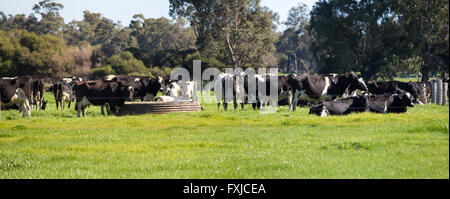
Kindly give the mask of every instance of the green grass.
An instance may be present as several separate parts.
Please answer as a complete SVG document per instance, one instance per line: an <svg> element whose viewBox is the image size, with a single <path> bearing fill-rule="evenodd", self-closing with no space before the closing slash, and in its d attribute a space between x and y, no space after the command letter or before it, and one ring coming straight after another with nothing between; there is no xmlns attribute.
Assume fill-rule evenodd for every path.
<svg viewBox="0 0 450 199"><path fill-rule="evenodd" d="M0 178L234 178L442 178L449 179L449 107L432 105L420 106L410 109L408 114L375 114L369 113L353 114L348 116L323 118L308 115L308 109L302 107L292 114L284 107L274 114L261 114L247 106L245 111L217 111L215 104L204 104L205 111L197 113L182 113L118 117L101 116L99 107L89 107L87 118L76 118L76 113L72 108L63 112L56 111L51 95L47 93L45 98L50 99L47 111L32 112L32 118L23 119L16 110L2 111L0 125Z"/></svg>

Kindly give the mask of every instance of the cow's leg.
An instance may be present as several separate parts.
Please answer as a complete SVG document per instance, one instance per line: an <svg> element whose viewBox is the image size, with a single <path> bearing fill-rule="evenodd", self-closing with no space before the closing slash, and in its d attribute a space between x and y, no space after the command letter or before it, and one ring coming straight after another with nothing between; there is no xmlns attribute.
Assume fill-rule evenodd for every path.
<svg viewBox="0 0 450 199"><path fill-rule="evenodd" d="M106 108L106 111L108 116L109 116L113 113L111 113L111 108L109 104L107 103L105 104Z"/></svg>
<svg viewBox="0 0 450 199"><path fill-rule="evenodd" d="M80 117L81 105L81 103L76 101L77 116L78 117Z"/></svg>
<svg viewBox="0 0 450 199"><path fill-rule="evenodd" d="M70 110L71 101L69 99L68 103L68 107Z"/></svg>
<svg viewBox="0 0 450 199"><path fill-rule="evenodd" d="M218 101L217 106L218 112L220 109L220 101L219 103Z"/></svg>
<svg viewBox="0 0 450 199"><path fill-rule="evenodd" d="M105 115L104 108L105 110L105 105L101 105L101 114L104 115Z"/></svg>
<svg viewBox="0 0 450 199"><path fill-rule="evenodd" d="M289 111L292 111L293 97L293 93L290 89L290 91L288 91L288 99Z"/></svg>
<svg viewBox="0 0 450 199"><path fill-rule="evenodd" d="M87 106L83 106L82 109L82 113L83 117L86 117L86 112Z"/></svg>
<svg viewBox="0 0 450 199"><path fill-rule="evenodd" d="M241 105L242 110L244 110L244 103L240 103Z"/></svg>
<svg viewBox="0 0 450 199"><path fill-rule="evenodd" d="M295 111L296 111L296 108L298 103L299 97L299 93L297 92L296 91L293 95L292 105L290 106L292 106L292 110Z"/></svg>
<svg viewBox="0 0 450 199"><path fill-rule="evenodd" d="M58 108L58 102L60 102L56 99L58 98L55 98L56 109L58 110L59 106Z"/></svg>
<svg viewBox="0 0 450 199"><path fill-rule="evenodd" d="M237 109L238 104L237 103L236 98L234 98L233 101L234 110L236 111Z"/></svg>
<svg viewBox="0 0 450 199"><path fill-rule="evenodd" d="M223 103L224 109L226 112L227 110L228 103L226 102Z"/></svg>
<svg viewBox="0 0 450 199"><path fill-rule="evenodd" d="M61 113L64 109L65 104L64 101L66 100L62 99L60 103L61 105Z"/></svg>

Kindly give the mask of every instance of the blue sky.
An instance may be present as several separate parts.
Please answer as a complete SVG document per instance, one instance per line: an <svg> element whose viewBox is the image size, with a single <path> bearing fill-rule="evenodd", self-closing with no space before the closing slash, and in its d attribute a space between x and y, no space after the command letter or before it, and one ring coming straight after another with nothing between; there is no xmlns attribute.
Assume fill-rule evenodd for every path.
<svg viewBox="0 0 450 199"><path fill-rule="evenodd" d="M170 18L168 13L169 9L169 0L56 0L65 6L61 13L66 23L67 23L73 20L81 20L83 15L84 10L101 13L106 17L116 21L121 21L123 25L128 25L134 14L142 13L147 18L151 17L154 18L165 17ZM261 0L261 4L268 7L280 15L280 20L282 21L286 20L288 12L291 7L296 6L300 3L305 3L311 8L316 0ZM32 13L32 7L40 0L0 0L0 10L7 14L13 14L13 15L21 13L28 14Z"/></svg>

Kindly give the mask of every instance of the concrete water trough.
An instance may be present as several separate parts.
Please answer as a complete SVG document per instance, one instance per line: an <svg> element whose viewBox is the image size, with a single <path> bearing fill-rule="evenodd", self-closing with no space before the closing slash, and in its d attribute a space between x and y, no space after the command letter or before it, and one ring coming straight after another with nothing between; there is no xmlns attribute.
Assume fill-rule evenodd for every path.
<svg viewBox="0 0 450 199"><path fill-rule="evenodd" d="M118 116L133 115L139 115L151 113L156 114L161 114L179 112L200 112L202 109L201 104L197 102L126 102L119 110Z"/></svg>

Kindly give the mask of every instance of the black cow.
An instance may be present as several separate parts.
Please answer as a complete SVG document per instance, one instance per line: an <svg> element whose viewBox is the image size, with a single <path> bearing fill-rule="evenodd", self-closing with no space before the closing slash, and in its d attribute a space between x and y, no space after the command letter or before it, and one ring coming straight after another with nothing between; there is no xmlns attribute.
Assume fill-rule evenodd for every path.
<svg viewBox="0 0 450 199"><path fill-rule="evenodd" d="M18 108L22 113L23 118L26 116L31 117L31 106L30 104L32 96L32 78L28 76L22 76L24 77L2 78L0 80L0 92L1 104L2 108L6 108L11 107Z"/></svg>
<svg viewBox="0 0 450 199"><path fill-rule="evenodd" d="M408 107L414 107L414 105L411 94L406 92L404 92L399 94L385 95L371 96L369 99L369 109L371 112L380 113L406 113Z"/></svg>
<svg viewBox="0 0 450 199"><path fill-rule="evenodd" d="M344 75L324 75L320 76L304 75L290 75L288 79L289 95L289 102L290 110L295 111L297 106L292 106L292 104L296 104L299 99L305 100L311 102L320 102L326 100L330 100L335 99L343 96L347 92L352 92L357 89L363 91L367 91L368 89L364 82L360 79L357 76L353 71ZM349 90L350 87L353 90Z"/></svg>
<svg viewBox="0 0 450 199"><path fill-rule="evenodd" d="M110 81L100 80L89 81L85 81L79 82L75 84L73 89L75 93L76 97L76 103L75 108L77 111L77 115L79 118L82 111L83 117L86 116L86 110L87 106L92 105L98 106L102 105L107 104L112 112L117 115L119 107L123 105L126 100L132 100L133 96L134 90L132 86L125 85L119 81L118 82L116 77Z"/></svg>
<svg viewBox="0 0 450 199"><path fill-rule="evenodd" d="M310 110L309 114L315 114L319 116L324 117L331 115L344 115L349 114L355 112L365 112L369 110L369 94L365 94L361 96L345 98L333 101L324 101L323 103L316 106L310 108Z"/></svg>
<svg viewBox="0 0 450 199"><path fill-rule="evenodd" d="M411 94L413 102L423 104L419 99L421 87L420 84L418 84L414 82L405 82L393 81L383 82L369 81L367 84L370 93L376 95L387 95L398 94L407 92Z"/></svg>
<svg viewBox="0 0 450 199"><path fill-rule="evenodd" d="M42 80L43 79L33 79L32 84L32 99L31 105L35 107L36 110L40 109L45 110L47 102L44 98L44 84Z"/></svg>

